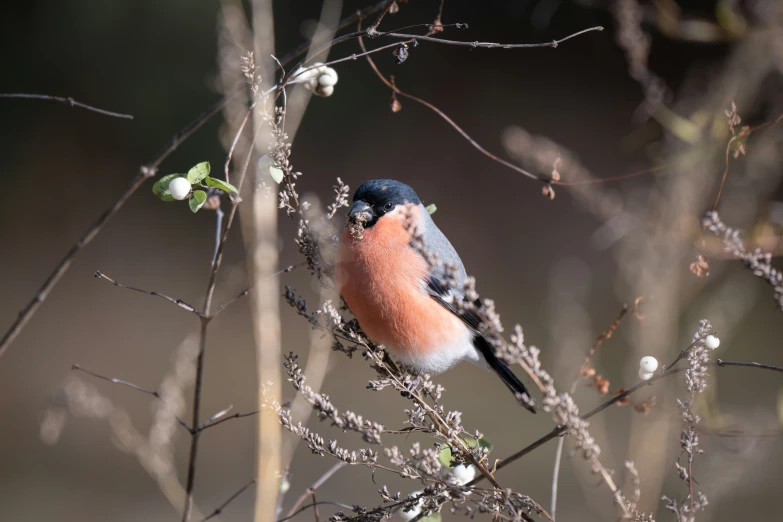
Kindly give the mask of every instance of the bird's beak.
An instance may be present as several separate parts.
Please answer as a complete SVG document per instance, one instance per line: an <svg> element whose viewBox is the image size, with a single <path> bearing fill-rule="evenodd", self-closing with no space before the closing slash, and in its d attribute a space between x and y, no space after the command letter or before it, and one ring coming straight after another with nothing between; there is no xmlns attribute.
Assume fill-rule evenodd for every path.
<svg viewBox="0 0 783 522"><path fill-rule="evenodd" d="M364 224L372 221L374 214L372 210L372 207L362 200L357 200L352 205L348 213L348 217L352 222Z"/></svg>

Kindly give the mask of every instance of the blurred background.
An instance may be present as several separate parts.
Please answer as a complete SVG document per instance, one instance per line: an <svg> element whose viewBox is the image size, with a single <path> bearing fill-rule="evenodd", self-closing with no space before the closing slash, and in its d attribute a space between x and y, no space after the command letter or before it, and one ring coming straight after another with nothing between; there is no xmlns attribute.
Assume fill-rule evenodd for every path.
<svg viewBox="0 0 783 522"><path fill-rule="evenodd" d="M783 20L777 0L676 2L529 0L445 1L443 23L468 22L468 30L441 33L445 38L513 43L546 42L594 25L606 27L550 49L473 49L421 43L401 66L389 52L376 55L376 64L403 89L436 105L490 151L545 176L559 152L561 180L583 182L575 187L555 186L555 200L542 196L542 185L484 157L433 112L404 98L399 113L390 111L391 94L362 59L336 65L340 80L331 98L313 98L294 142L292 160L308 199L330 203L336 176L354 188L367 179L389 177L412 184L424 202L437 204L436 222L456 247L483 297L493 298L509 332L518 322L561 388L569 387L589 347L625 305L644 295L639 318L630 313L596 354L594 364L613 390L636 383L639 356L653 355L666 362L686 347L701 318L710 319L723 340L716 357L783 365L780 337L783 321L771 288L710 241L699 244L699 219L713 204L726 164L726 145L731 137L726 112L735 100L742 124L758 125L783 115ZM190 436L183 430L154 428L158 405L150 396L70 371L72 363L149 388L187 383L187 359L198 330L197 318L159 299L119 289L92 277L97 269L120 281L200 304L207 281L214 242L215 212L190 213L184 204L164 204L151 194L151 182L141 188L83 252L0 362L0 520L176 520L178 516L138 454L157 444L174 448L172 464L183 482ZM218 56L219 1L19 1L0 8L0 92L52 94L135 116L129 122L50 102L0 98L0 149L6 201L0 208L2 257L0 327L4 332L70 246L174 135L220 96ZM778 520L783 448L778 413L782 382L778 374L739 369L710 372L710 386L700 405L703 454L693 474L711 503L700 520ZM615 406L593 420L591 428L619 485L626 483L623 461L633 458L643 480L640 508L668 520L660 495L683 499L687 489L675 472L680 426L675 397L684 395L682 383L670 379L636 395L635 402L657 397L649 414ZM731 160L718 210L729 225L745 230L748 243L781 255L783 132L771 125L748 138L746 155ZM446 387L445 407L462 411L466 428L480 429L495 446L490 459L506 457L552 429L550 417L523 413L494 376L466 363L435 379ZM235 412L253 411L256 398L255 357L248 300L240 300L212 323L207 354L203 408L205 417L233 403ZM195 499L207 514L253 477L256 423L250 418L229 421L202 436ZM323 387L335 404L396 429L404 428L406 401L394 393L364 391L374 373L361 358L332 353ZM617 517L611 494L579 455L563 459L557 520L609 520ZM319 499L379 506L378 487L409 493L420 485L361 467L345 468L318 492ZM497 474L499 481L548 507L555 440ZM220 114L179 147L161 166L160 174L180 172L204 160L216 170L225 162ZM321 1L274 2L276 48L281 55L311 36L321 11ZM215 298L220 303L246 286L248 276L238 227L229 240ZM294 456L285 508L334 463L300 446ZM434 21L438 0L411 0L383 21L386 29ZM303 320L282 304L283 346L306 360L311 334ZM280 214L280 268L300 261L293 241L295 224ZM366 446L359 438L310 419L311 428L351 449ZM247 492L224 510L223 520L248 520L254 495ZM307 297L317 295L311 277L302 269L281 277ZM606 400L593 387L580 385L575 396L583 412ZM688 269L700 251L709 259L710 277L698 278ZM604 183L584 183L662 166L658 172ZM331 60L360 51L351 40L332 49ZM386 435L386 443L407 447L415 439ZM345 0L343 16L371 3ZM184 409L191 403L191 388L184 389ZM293 390L284 386L284 401L293 399ZM339 509L324 506L322 518Z"/></svg>

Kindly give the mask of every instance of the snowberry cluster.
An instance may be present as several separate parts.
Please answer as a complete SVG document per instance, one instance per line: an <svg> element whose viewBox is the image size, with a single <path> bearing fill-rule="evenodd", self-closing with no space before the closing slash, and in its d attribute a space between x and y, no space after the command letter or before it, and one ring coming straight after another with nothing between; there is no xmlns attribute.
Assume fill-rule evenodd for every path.
<svg viewBox="0 0 783 522"><path fill-rule="evenodd" d="M320 62L316 62L311 65L305 66L299 69L292 75L292 79L290 83L302 83L304 87L312 91L317 95L324 97L330 96L334 91L334 87L338 81L338 77L336 71Z"/></svg>

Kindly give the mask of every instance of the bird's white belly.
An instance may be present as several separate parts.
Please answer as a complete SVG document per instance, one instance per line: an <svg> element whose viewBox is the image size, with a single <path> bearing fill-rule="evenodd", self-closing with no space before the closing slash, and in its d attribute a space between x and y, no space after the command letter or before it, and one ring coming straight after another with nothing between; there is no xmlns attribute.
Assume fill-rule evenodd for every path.
<svg viewBox="0 0 783 522"><path fill-rule="evenodd" d="M445 371L464 359L480 364L484 363L483 358L473 345L472 340L474 333L464 326L462 333L452 342L430 347L424 347L420 350L396 350L393 345L387 346L396 360L413 367L418 371L424 373L437 374Z"/></svg>

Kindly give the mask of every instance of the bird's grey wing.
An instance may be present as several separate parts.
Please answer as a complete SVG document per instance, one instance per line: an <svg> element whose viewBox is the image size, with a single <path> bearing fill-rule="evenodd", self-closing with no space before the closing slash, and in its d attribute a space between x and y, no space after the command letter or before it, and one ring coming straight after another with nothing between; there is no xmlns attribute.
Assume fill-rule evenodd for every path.
<svg viewBox="0 0 783 522"><path fill-rule="evenodd" d="M438 228L422 204L420 208L419 230L422 236L425 248L431 253L437 254L444 265L433 268L430 274L441 281L446 281L445 272L446 266L450 266L456 269L456 288L450 289L461 296L462 292L462 285L467 275L463 264L455 249L443 233Z"/></svg>
<svg viewBox="0 0 783 522"><path fill-rule="evenodd" d="M434 223L427 212L423 209L425 217L421 220L423 227L422 234L425 248L433 253L437 253L441 260L457 269L456 280L457 288L450 288L443 282L447 280L444 267L435 267L426 282L426 290L433 299L451 312L476 333L472 341L474 346L484 359L490 368L495 372L518 399L525 397L519 402L529 411L536 413L533 399L529 392L523 384L502 360L498 358L490 342L480 331L481 320L475 312L467 310L459 310L456 304L457 300L464 298L462 283L467 276L461 260L452 245ZM477 307L481 307L482 303L477 299L475 303Z"/></svg>
<svg viewBox="0 0 783 522"><path fill-rule="evenodd" d="M462 261L454 248L446 237L435 224L426 209L421 204L419 226L425 248L431 253L437 254L444 265L432 268L429 278L426 282L426 290L433 299L453 313L472 329L478 332L480 320L474 312L458 312L455 302L464 297L462 285L467 275ZM447 265L456 269L454 287L446 284L447 278L445 272ZM475 303L480 306L480 302Z"/></svg>

